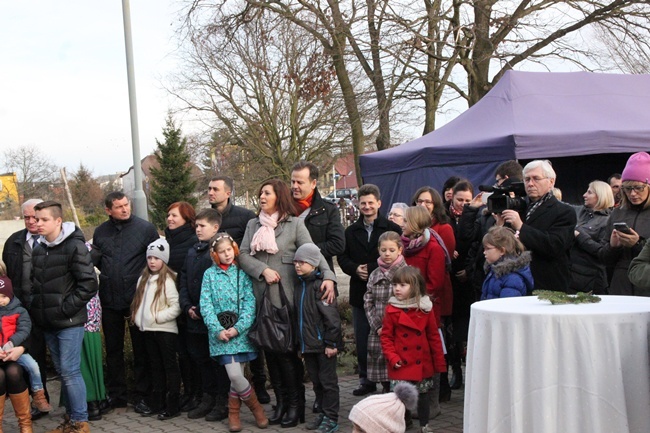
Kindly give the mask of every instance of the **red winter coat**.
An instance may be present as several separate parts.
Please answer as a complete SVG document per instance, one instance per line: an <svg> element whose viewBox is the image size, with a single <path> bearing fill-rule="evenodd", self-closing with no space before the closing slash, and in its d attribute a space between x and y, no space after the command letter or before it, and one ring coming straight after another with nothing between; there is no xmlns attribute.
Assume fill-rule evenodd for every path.
<svg viewBox="0 0 650 433"><path fill-rule="evenodd" d="M433 312L426 312L413 308L405 310L389 304L386 308L381 336L382 349L388 365L388 375L391 380L398 380L419 381L431 377L436 373L445 372L447 369L438 328L438 323ZM396 369L395 364L401 360L402 366Z"/></svg>
<svg viewBox="0 0 650 433"><path fill-rule="evenodd" d="M440 295L440 307L442 316L448 316L452 315L453 301L453 290L450 275L447 271L445 275L445 279L442 291ZM450 256L453 260L453 255L456 248L456 241L452 226L447 223L442 224L436 223L430 227L437 232L444 242Z"/></svg>

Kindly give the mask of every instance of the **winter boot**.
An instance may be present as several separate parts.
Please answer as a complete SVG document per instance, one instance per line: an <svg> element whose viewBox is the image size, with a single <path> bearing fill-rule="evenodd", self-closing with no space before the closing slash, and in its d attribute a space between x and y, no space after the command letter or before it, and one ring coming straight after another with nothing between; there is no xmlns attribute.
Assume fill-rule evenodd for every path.
<svg viewBox="0 0 650 433"><path fill-rule="evenodd" d="M205 416L205 420L211 422L225 420L228 416L228 407L226 399L220 395L217 395L215 399L215 404L213 408L210 413Z"/></svg>
<svg viewBox="0 0 650 433"><path fill-rule="evenodd" d="M41 389L35 392L34 391L32 398L32 402L33 406L37 408L41 412L47 413L52 411L52 407L47 400L44 389Z"/></svg>
<svg viewBox="0 0 650 433"><path fill-rule="evenodd" d="M239 432L242 430L242 426L240 418L241 401L239 396L234 395L230 395L228 401L228 423L230 432Z"/></svg>
<svg viewBox="0 0 650 433"><path fill-rule="evenodd" d="M63 422L58 426L55 429L47 431L47 433L65 433L69 432L71 423L69 415L66 413L63 418Z"/></svg>
<svg viewBox="0 0 650 433"><path fill-rule="evenodd" d="M5 403L6 399L6 394L1 396L0 397L0 433L2 430L2 424L4 412Z"/></svg>
<svg viewBox="0 0 650 433"><path fill-rule="evenodd" d="M26 390L19 394L9 394L9 397L13 406L16 417L19 425L20 433L32 433L31 409L30 405L29 392Z"/></svg>
<svg viewBox="0 0 650 433"><path fill-rule="evenodd" d="M76 422L71 422L69 426L69 429L65 432L68 433L90 433L90 429L89 424L87 421L80 421Z"/></svg>
<svg viewBox="0 0 650 433"><path fill-rule="evenodd" d="M215 405L215 397L209 394L204 393L200 404L194 409L188 412L188 419L194 419L203 418L211 412Z"/></svg>
<svg viewBox="0 0 650 433"><path fill-rule="evenodd" d="M265 414L264 409L260 403L256 394L253 389L248 399L243 400L244 404L251 410L255 419L258 428L264 429L269 425L269 421Z"/></svg>

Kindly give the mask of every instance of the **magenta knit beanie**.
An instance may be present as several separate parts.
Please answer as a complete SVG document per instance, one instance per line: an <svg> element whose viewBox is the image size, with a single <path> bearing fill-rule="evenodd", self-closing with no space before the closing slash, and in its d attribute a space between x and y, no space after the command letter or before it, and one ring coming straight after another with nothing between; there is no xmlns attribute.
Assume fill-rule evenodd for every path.
<svg viewBox="0 0 650 433"><path fill-rule="evenodd" d="M622 173L621 177L622 181L634 181L646 183L649 183L650 173L650 155L645 152L639 152L630 156Z"/></svg>

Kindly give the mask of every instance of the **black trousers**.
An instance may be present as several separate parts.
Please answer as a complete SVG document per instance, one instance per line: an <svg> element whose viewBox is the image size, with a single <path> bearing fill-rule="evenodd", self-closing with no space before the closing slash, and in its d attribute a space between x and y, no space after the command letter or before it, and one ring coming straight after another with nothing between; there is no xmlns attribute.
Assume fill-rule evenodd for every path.
<svg viewBox="0 0 650 433"><path fill-rule="evenodd" d="M308 353L303 355L307 371L312 382L316 393L316 399L322 402L322 412L329 418L338 423L338 414L340 405L338 379L336 370L337 364L337 357L328 358L324 353Z"/></svg>
<svg viewBox="0 0 650 433"><path fill-rule="evenodd" d="M187 332L186 337L187 348L191 358L199 368L201 379L202 391L213 396L220 396L227 397L230 387L230 382L224 366L220 365L210 357L208 334Z"/></svg>
<svg viewBox="0 0 650 433"><path fill-rule="evenodd" d="M145 331L144 336L147 352L149 357L152 380L152 391L156 393L163 394L166 392L176 394L180 393L180 387L181 381L176 349L177 339L177 334L167 332Z"/></svg>
<svg viewBox="0 0 650 433"><path fill-rule="evenodd" d="M127 400L127 389L124 354L125 326L130 315L129 309L115 310L104 308L102 312L102 325L104 333L106 349L106 370L108 395L113 399ZM144 339L144 333L140 332L135 326L128 326L133 350L133 367L135 383L134 392L134 400L138 401L148 396L151 388L150 365Z"/></svg>

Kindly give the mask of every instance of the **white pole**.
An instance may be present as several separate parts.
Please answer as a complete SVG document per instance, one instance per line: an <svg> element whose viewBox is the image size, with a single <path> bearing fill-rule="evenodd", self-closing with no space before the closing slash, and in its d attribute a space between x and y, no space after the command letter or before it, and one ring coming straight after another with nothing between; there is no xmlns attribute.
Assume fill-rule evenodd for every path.
<svg viewBox="0 0 650 433"><path fill-rule="evenodd" d="M333 185L333 199L336 201L334 202L338 202L336 192L336 176L335 165L333 165L332 173Z"/></svg>

